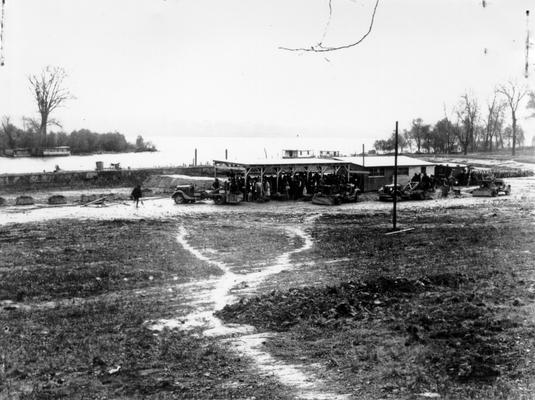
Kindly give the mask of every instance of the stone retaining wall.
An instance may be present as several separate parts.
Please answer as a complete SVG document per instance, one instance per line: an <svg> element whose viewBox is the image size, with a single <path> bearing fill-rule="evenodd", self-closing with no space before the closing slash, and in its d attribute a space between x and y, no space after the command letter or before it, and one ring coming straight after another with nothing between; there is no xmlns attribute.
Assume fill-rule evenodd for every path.
<svg viewBox="0 0 535 400"><path fill-rule="evenodd" d="M150 169L132 169L89 171L66 171L35 173L13 174L0 174L0 189L37 190L51 188L73 188L96 187L107 187L130 186L143 183L150 176L156 174L181 174L193 176L214 176L214 170L212 166L199 166L195 167L156 168Z"/></svg>

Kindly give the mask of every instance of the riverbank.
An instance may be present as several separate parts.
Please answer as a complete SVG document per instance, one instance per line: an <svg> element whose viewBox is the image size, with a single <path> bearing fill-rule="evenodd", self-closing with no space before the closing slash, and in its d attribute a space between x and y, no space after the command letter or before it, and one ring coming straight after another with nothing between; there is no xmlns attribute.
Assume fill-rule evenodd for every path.
<svg viewBox="0 0 535 400"><path fill-rule="evenodd" d="M111 169L95 170L73 171L65 171L34 173L6 174L0 174L0 192L27 191L37 191L50 188L61 189L101 188L122 187L128 187L143 183L150 175L172 175L176 174L194 176L205 176L210 177L214 176L214 168L211 166L192 166L188 167L150 168L128 169Z"/></svg>

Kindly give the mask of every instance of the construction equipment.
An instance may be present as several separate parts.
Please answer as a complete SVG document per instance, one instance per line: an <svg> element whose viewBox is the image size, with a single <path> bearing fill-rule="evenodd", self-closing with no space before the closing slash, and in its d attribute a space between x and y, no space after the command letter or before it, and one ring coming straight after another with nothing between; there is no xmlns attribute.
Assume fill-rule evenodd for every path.
<svg viewBox="0 0 535 400"><path fill-rule="evenodd" d="M384 201L392 201L396 195L396 201L407 200L422 200L431 199L431 189L423 189L421 182L413 182L411 181L404 186L398 183L396 190L393 184L385 185L380 188L378 192L379 194L379 200Z"/></svg>
<svg viewBox="0 0 535 400"><path fill-rule="evenodd" d="M192 185L180 185L176 187L171 197L172 197L176 204L195 203L193 202L209 199L213 200L215 204L219 205L224 204L239 204L243 199L243 194L240 192L236 193L224 188L222 188L211 190L198 190L195 185L191 184Z"/></svg>
<svg viewBox="0 0 535 400"><path fill-rule="evenodd" d="M343 203L356 202L358 199L358 193L361 191L352 184L338 186L336 185L321 185L318 191L313 196L311 200L313 204L322 205L337 205Z"/></svg>
<svg viewBox="0 0 535 400"><path fill-rule="evenodd" d="M483 180L478 188L472 190L472 196L477 197L495 197L499 195L499 194L508 195L511 193L511 185L506 184L506 182L502 179L491 179L489 180Z"/></svg>
<svg viewBox="0 0 535 400"><path fill-rule="evenodd" d="M213 199L214 203L218 205L229 204L238 204L243 201L243 194L240 192L232 192L229 190L224 188L220 188L207 193L208 197L209 198Z"/></svg>

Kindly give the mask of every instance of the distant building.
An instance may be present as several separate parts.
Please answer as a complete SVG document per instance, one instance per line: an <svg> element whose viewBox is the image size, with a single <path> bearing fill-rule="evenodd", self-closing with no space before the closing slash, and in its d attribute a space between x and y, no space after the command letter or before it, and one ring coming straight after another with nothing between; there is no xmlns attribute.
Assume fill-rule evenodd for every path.
<svg viewBox="0 0 535 400"><path fill-rule="evenodd" d="M31 156L31 149L29 148L15 148L13 149L5 149L4 151L4 155L11 157L27 157Z"/></svg>
<svg viewBox="0 0 535 400"><path fill-rule="evenodd" d="M340 152L338 151L333 151L321 150L319 156L321 158L327 158L338 157L340 156Z"/></svg>
<svg viewBox="0 0 535 400"><path fill-rule="evenodd" d="M314 151L310 150L283 150L283 154L282 158L286 159L287 158L311 158L315 156Z"/></svg>
<svg viewBox="0 0 535 400"><path fill-rule="evenodd" d="M41 156L49 156L53 157L58 156L69 156L71 155L70 148L69 146L58 146L56 147L44 148L41 150L39 152Z"/></svg>

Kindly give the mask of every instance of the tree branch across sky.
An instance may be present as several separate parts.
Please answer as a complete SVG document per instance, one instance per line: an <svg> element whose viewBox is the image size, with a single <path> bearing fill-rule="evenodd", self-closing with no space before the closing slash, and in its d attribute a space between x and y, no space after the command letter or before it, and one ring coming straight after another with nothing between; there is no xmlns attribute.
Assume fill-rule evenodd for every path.
<svg viewBox="0 0 535 400"><path fill-rule="evenodd" d="M332 15L332 0L329 0L329 17L323 35L322 40L317 44L307 48L292 48L280 46L279 49L289 51L294 51L319 52L317 53L325 52L329 52L341 50L350 48L358 45L364 41L369 35L372 31L375 19L376 12L379 4L379 0L376 0L375 5L373 9L368 29L358 40L348 44L336 46L324 46L323 42L326 36L330 23Z"/></svg>

